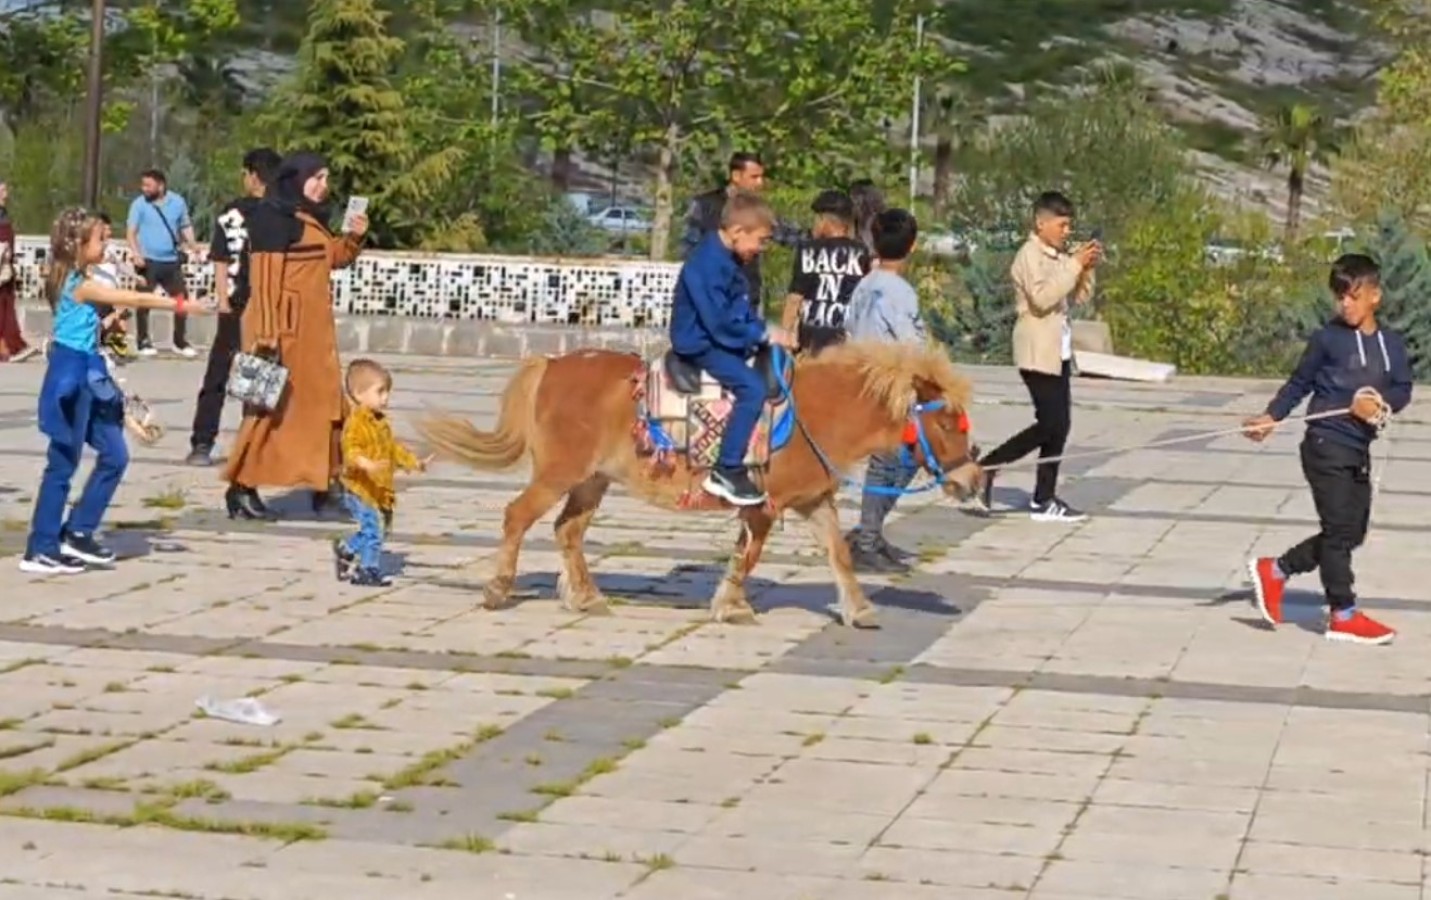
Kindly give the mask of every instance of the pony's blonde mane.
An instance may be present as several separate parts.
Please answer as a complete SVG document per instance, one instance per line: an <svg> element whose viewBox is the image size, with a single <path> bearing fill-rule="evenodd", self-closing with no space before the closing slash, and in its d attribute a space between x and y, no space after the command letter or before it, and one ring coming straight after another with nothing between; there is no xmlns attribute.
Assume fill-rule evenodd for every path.
<svg viewBox="0 0 1431 900"><path fill-rule="evenodd" d="M883 404L893 419L903 419L916 401L914 381L921 379L933 385L947 404L955 410L967 411L972 399L972 381L957 370L943 347L930 343L921 347L900 343L862 341L842 343L823 351L815 358L801 358L800 368L814 370L825 366L854 367L860 375L865 395Z"/></svg>

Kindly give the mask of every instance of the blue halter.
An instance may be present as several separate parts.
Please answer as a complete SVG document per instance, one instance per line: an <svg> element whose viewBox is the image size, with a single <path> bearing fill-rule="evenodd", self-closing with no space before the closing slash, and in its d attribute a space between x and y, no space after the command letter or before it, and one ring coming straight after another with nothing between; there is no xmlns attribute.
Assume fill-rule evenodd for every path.
<svg viewBox="0 0 1431 900"><path fill-rule="evenodd" d="M792 390L785 377L785 362L790 356L782 347L772 346L772 363L778 385L784 399L790 403L791 415L800 431L826 470L844 486L856 488L875 495L897 497L922 493L941 487L946 483L946 474L939 466L921 419L924 413L947 409L947 402L942 399L914 403L907 414L907 422L915 431L915 442L901 445L899 456L901 464L906 470L923 470L931 474L934 480L921 486L900 488L871 485L843 476L809 433L798 415ZM924 462L922 467L912 451L916 445L923 454Z"/></svg>

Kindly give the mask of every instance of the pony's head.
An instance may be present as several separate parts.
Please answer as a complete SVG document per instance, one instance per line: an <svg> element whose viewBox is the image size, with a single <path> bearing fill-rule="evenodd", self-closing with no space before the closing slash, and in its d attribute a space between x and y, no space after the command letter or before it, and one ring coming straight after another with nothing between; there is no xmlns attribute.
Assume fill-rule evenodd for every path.
<svg viewBox="0 0 1431 900"><path fill-rule="evenodd" d="M957 371L944 349L934 345L922 347L880 342L854 342L833 347L811 361L815 364L853 364L861 374L862 393L881 404L891 419L902 424L901 453L919 467L939 479L948 495L961 499L976 493L982 485L982 473L973 456L971 423L967 411L972 399L972 383Z"/></svg>

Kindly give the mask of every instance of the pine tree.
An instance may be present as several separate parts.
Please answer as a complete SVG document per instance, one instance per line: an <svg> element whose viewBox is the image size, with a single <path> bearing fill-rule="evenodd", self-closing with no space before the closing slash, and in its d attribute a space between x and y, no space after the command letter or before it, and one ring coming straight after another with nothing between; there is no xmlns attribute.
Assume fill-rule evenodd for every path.
<svg viewBox="0 0 1431 900"><path fill-rule="evenodd" d="M1431 257L1423 240L1417 237L1400 217L1394 214L1385 214L1379 220L1366 247L1382 268L1383 299L1379 318L1382 324L1404 335L1417 381L1431 379Z"/></svg>
<svg viewBox="0 0 1431 900"><path fill-rule="evenodd" d="M395 83L396 69L404 51L405 41L387 32L387 15L374 0L314 0L310 7L307 31L299 49L297 73L265 117L270 127L283 136L282 146L289 150L310 149L324 154L329 161L331 190L340 202L353 194L369 196L373 232L380 241L417 244L434 225L424 211L425 204L451 181L463 154L459 147L447 147L425 156L416 138L417 114Z"/></svg>

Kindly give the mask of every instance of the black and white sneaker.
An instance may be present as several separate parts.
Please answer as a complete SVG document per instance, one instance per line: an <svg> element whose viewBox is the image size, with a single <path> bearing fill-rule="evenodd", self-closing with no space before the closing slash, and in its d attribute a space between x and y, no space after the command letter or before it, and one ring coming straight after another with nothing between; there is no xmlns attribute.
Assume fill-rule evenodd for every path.
<svg viewBox="0 0 1431 900"><path fill-rule="evenodd" d="M347 579L349 583L356 586L377 587L387 587L393 584L392 578L373 568L359 568L355 569Z"/></svg>
<svg viewBox="0 0 1431 900"><path fill-rule="evenodd" d="M1056 497L1044 503L1031 503L1031 520L1042 522L1054 522L1075 523L1084 521L1088 518L1086 514L1072 507Z"/></svg>
<svg viewBox="0 0 1431 900"><path fill-rule="evenodd" d="M702 488L707 492L736 506L755 506L764 503L767 499L766 495L750 478L746 470L742 468L734 470L712 469L702 484Z"/></svg>
<svg viewBox="0 0 1431 900"><path fill-rule="evenodd" d="M105 566L113 564L117 556L114 552L102 544L91 535L81 535L67 532L62 539L62 552L87 564Z"/></svg>
<svg viewBox="0 0 1431 900"><path fill-rule="evenodd" d="M52 556L47 554L27 554L21 561L19 565L20 571L30 574L44 575L77 574L85 571L86 567L83 561L64 553Z"/></svg>

